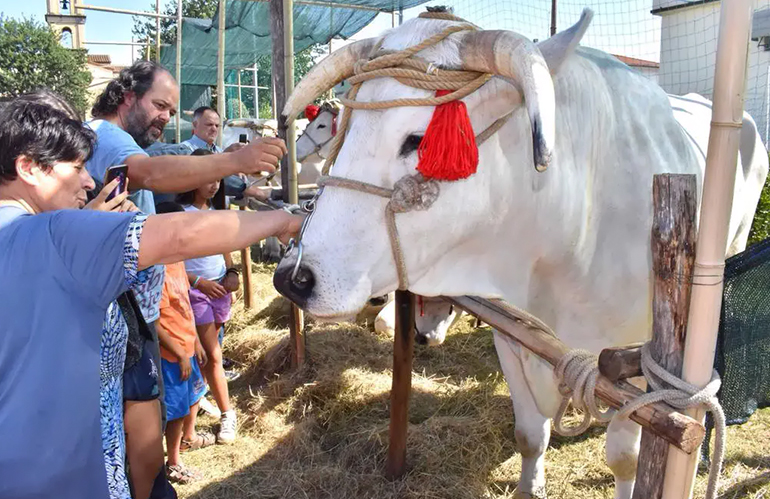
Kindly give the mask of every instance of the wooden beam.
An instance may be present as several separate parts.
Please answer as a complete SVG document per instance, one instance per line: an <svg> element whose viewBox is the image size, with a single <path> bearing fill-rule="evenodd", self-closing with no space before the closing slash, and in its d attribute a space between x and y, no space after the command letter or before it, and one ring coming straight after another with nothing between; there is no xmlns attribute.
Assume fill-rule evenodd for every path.
<svg viewBox="0 0 770 499"><path fill-rule="evenodd" d="M272 79L274 95L274 115L279 118L288 97L285 76L285 64L286 60L284 52L285 48L283 39L284 31L283 4L282 0L269 0L270 23L272 47ZM288 159L285 155L281 162L281 185L289 186L289 178ZM286 140L286 127L279 119L278 136ZM283 199L285 203L289 203L289 190L284 188Z"/></svg>
<svg viewBox="0 0 770 499"><path fill-rule="evenodd" d="M662 367L676 376L681 376L682 363L687 325L692 278L695 256L696 234L697 187L695 175L666 175L654 175L653 184L653 198L654 216L652 230L652 257L654 273L653 314L653 331L650 347L652 356ZM669 443L646 428L642 435L633 499L658 499L662 497Z"/></svg>
<svg viewBox="0 0 770 499"><path fill-rule="evenodd" d="M180 89L182 84L181 71L182 41L182 0L177 0L177 8L176 43L175 66L175 78ZM181 101L180 104L180 108L175 116L175 141L177 144L181 142Z"/></svg>
<svg viewBox="0 0 770 499"><path fill-rule="evenodd" d="M396 313L390 417L388 460L387 465L387 477L392 480L403 476L406 470L406 443L408 423L408 408L411 389L411 381L415 327L415 296L407 291L396 291L395 295L396 305Z"/></svg>
<svg viewBox="0 0 770 499"><path fill-rule="evenodd" d="M635 345L624 347L613 347L602 350L599 356L598 365L601 374L608 379L613 382L643 375L641 365L641 345Z"/></svg>
<svg viewBox="0 0 770 499"><path fill-rule="evenodd" d="M217 67L217 112L219 116L219 128L217 141L220 148L223 144L223 135L224 123L227 119L226 112L226 90L224 85L225 73L226 45L226 0L220 0L218 14L218 28L217 32L218 38Z"/></svg>
<svg viewBox="0 0 770 499"><path fill-rule="evenodd" d="M571 349L557 338L541 330L528 327L521 322L500 303L476 297L444 297L471 314L479 317L486 323L518 342L554 366ZM689 454L696 450L702 441L705 434L704 426L693 419L681 414L666 404L658 403L638 409L630 417L645 428L650 428L673 445ZM644 393L633 385L623 381L614 384L604 377L599 375L596 388L596 396L613 408L619 408Z"/></svg>
<svg viewBox="0 0 770 499"><path fill-rule="evenodd" d="M293 55L292 4L291 0L269 0L270 25L272 46L272 80L274 92L274 113L279 116L293 87ZM289 187L283 190L283 202L297 201L296 169L291 151L295 151L294 136L294 127L287 128L286 123L279 119L278 136L286 141L291 154L284 156L281 162L281 175L282 185ZM292 302L290 312L289 328L292 357L291 361L292 367L298 367L304 364L306 356L305 352L304 319L302 311ZM293 166L294 172L294 181L292 186L290 173Z"/></svg>
<svg viewBox="0 0 770 499"><path fill-rule="evenodd" d="M247 311L253 307L253 302L252 273L252 269L251 248L247 247L241 250L242 273L244 306ZM242 206L238 208L241 211L246 211L246 207Z"/></svg>

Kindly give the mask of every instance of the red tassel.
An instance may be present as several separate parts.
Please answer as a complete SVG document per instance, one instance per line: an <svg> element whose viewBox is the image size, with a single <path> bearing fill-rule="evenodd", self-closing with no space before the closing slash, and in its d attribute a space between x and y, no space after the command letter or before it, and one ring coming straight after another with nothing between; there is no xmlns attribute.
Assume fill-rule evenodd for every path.
<svg viewBox="0 0 770 499"><path fill-rule="evenodd" d="M451 181L467 178L476 172L478 164L478 150L470 120L465 104L460 99L437 106L423 138L418 149L418 164L417 169L424 177L432 179ZM438 97L452 93L448 90L438 90L435 95Z"/></svg>
<svg viewBox="0 0 770 499"><path fill-rule="evenodd" d="M312 104L305 107L305 116L309 121L310 122L314 121L315 119L318 115L320 111L320 107Z"/></svg>

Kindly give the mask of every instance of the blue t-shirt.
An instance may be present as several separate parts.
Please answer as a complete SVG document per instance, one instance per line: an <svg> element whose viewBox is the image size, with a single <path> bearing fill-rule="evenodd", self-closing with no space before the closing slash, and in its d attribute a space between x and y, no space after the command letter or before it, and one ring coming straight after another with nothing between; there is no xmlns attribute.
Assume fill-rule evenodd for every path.
<svg viewBox="0 0 770 499"><path fill-rule="evenodd" d="M100 425L100 335L108 305L136 279L138 247L144 215L68 210L31 215L16 207L0 207L0 310L0 496L4 499L25 499L54 497L58 499L109 498Z"/></svg>
<svg viewBox="0 0 770 499"><path fill-rule="evenodd" d="M104 181L107 167L124 164L127 158L134 155L148 156L147 154L128 133L119 127L105 120L98 119L86 123L89 127L95 131L97 136L96 146L90 160L86 163L86 167L91 176L100 182ZM152 191L141 189L131 194L130 198L141 211L148 214L155 214L155 204Z"/></svg>
<svg viewBox="0 0 770 499"><path fill-rule="evenodd" d="M96 146L92 157L85 165L92 177L100 182L104 180L107 167L124 164L127 158L134 155L149 156L146 152L138 146L133 138L126 132L119 127L105 120L98 119L87 123L96 133L97 137ZM148 280L133 289L145 320L149 323L156 321L159 317L159 306L165 272L165 268L161 265L151 269L147 269ZM130 198L143 213L150 214L155 214L155 203L152 191L142 189L133 193Z"/></svg>

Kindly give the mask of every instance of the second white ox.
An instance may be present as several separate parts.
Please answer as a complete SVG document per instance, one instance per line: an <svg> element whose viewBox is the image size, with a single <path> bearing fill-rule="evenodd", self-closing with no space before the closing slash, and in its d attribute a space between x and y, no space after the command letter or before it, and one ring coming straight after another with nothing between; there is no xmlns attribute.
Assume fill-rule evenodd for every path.
<svg viewBox="0 0 770 499"><path fill-rule="evenodd" d="M667 95L655 84L603 52L576 47L591 19L587 11L577 25L537 45L512 32L460 32L417 55L440 67L461 68L500 75L464 99L476 134L513 109L512 119L479 148L478 172L464 181L441 182L438 200L427 210L398 214L396 218L411 291L424 295L476 295L503 300L526 309L552 326L567 345L599 352L602 348L646 340L651 330L651 186L654 173L693 173L701 189L710 107L696 101L676 119ZM303 254L297 280L291 278L298 254L293 250L277 268L274 281L279 290L317 318L331 320L352 315L371 297L395 290L398 280L386 228L385 199L338 187L327 187L302 238ZM333 174L386 187L415 172L417 157L415 147L431 119L432 107L406 107L375 111L355 111ZM544 454L560 398L551 368L529 352L495 334L495 342L514 405L516 442L523 459L516 497L545 497ZM453 21L414 19L376 39L348 45L318 64L297 87L283 114L294 117L319 94L353 73L354 64L379 43L383 50L401 50L447 28ZM729 253L743 249L767 170L767 155L750 118L746 115L730 230ZM615 422L608 427L606 454L616 482L615 498L632 497L640 428L633 422ZM364 82L356 100L369 101L430 96L425 92L386 78ZM539 174L533 166L551 163L547 171Z"/></svg>

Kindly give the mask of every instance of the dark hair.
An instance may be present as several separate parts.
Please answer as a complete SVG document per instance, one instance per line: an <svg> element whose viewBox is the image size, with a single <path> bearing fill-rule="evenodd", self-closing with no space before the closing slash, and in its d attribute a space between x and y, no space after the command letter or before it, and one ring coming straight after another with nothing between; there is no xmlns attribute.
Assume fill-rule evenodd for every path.
<svg viewBox="0 0 770 499"><path fill-rule="evenodd" d="M18 96L17 101L36 103L48 106L61 112L71 119L75 120L82 121L81 115L66 99L57 93L47 88L41 88L32 92Z"/></svg>
<svg viewBox="0 0 770 499"><path fill-rule="evenodd" d="M176 195L176 202L185 205L190 205L194 202L196 189L195 189ZM213 154L212 152L206 149L200 148L194 151L189 155L194 156L205 156Z"/></svg>
<svg viewBox="0 0 770 499"><path fill-rule="evenodd" d="M23 99L16 99L4 107L0 113L0 183L13 181L17 178L16 161L20 156L25 156L47 170L59 162L84 162L91 158L96 137L94 132L80 122L67 116L64 112L47 105Z"/></svg>
<svg viewBox="0 0 770 499"><path fill-rule="evenodd" d="M194 110L193 115L193 120L191 121L196 121L201 118L206 111L211 111L218 115L219 116L218 112L214 109L208 106L201 106Z"/></svg>
<svg viewBox="0 0 770 499"><path fill-rule="evenodd" d="M184 207L180 204L176 202L170 201L167 201L156 204L156 213L159 214L179 212L185 212Z"/></svg>
<svg viewBox="0 0 770 499"><path fill-rule="evenodd" d="M156 73L167 70L152 61L136 61L132 66L122 70L117 78L112 80L96 100L91 110L91 114L96 118L108 117L115 114L120 104L124 102L126 93L134 92L137 98L140 98L152 87Z"/></svg>

